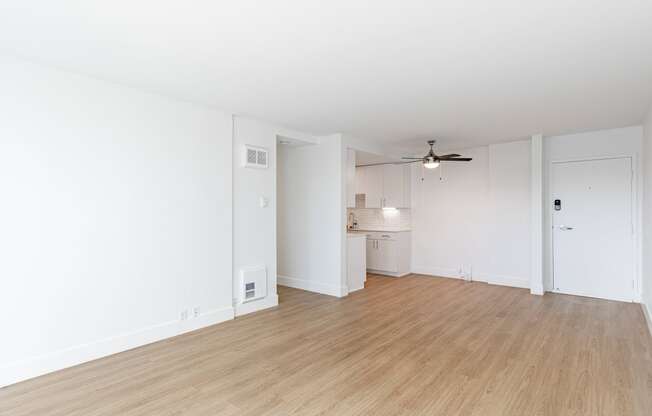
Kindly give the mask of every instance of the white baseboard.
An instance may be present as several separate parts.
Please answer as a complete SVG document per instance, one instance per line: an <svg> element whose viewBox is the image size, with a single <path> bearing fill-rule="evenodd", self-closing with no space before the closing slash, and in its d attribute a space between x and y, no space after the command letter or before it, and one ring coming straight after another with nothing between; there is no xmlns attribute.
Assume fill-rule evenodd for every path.
<svg viewBox="0 0 652 416"><path fill-rule="evenodd" d="M453 269L434 267L413 267L412 273L416 274L420 274L432 276L450 278L461 279L459 274L459 270Z"/></svg>
<svg viewBox="0 0 652 416"><path fill-rule="evenodd" d="M530 288L530 292L532 295L543 296L545 292L542 285L531 285Z"/></svg>
<svg viewBox="0 0 652 416"><path fill-rule="evenodd" d="M410 272L394 273L380 270L368 269L367 268L367 273L372 274L383 276L394 277L403 277L408 275L412 273Z"/></svg>
<svg viewBox="0 0 652 416"><path fill-rule="evenodd" d="M474 276L474 280L479 281L487 282L488 284L505 286L530 289L530 283L528 279L508 276L499 276L491 274L479 274Z"/></svg>
<svg viewBox="0 0 652 416"><path fill-rule="evenodd" d="M508 276L498 276L494 274L478 272L473 274L472 280L478 282L485 282L489 284L521 288L530 288L530 283L528 279ZM459 274L459 270L450 268L432 267L413 267L413 273L440 277L459 279L462 279Z"/></svg>
<svg viewBox="0 0 652 416"><path fill-rule="evenodd" d="M278 285L309 291L332 296L341 297L346 296L349 292L348 287L324 284L304 279L293 278L279 275L277 278Z"/></svg>
<svg viewBox="0 0 652 416"><path fill-rule="evenodd" d="M641 307L642 307L643 311L647 324L650 335L651 337L652 335L652 308L648 306L648 305L644 303L640 303Z"/></svg>
<svg viewBox="0 0 652 416"><path fill-rule="evenodd" d="M0 387L5 386L90 361L125 351L202 328L220 323L234 318L234 311L231 306L202 313L200 317L183 321L176 320L154 325L149 327L97 341L68 348L51 353L16 362L0 368Z"/></svg>
<svg viewBox="0 0 652 416"><path fill-rule="evenodd" d="M235 311L235 316L242 316L251 313L270 308L278 306L278 294L271 294L262 299L255 301L240 304L236 304Z"/></svg>

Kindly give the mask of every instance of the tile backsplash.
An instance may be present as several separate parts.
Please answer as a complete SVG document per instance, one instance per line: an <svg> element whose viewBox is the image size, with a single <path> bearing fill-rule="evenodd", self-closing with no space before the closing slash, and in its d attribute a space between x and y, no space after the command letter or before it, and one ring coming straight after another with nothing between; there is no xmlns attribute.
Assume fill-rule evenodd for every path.
<svg viewBox="0 0 652 416"><path fill-rule="evenodd" d="M410 209L394 209L390 210L376 209L370 209L351 208L347 209L347 215L349 215L352 211L358 223L358 228L365 229L363 228L376 226L385 227L410 228L411 224Z"/></svg>

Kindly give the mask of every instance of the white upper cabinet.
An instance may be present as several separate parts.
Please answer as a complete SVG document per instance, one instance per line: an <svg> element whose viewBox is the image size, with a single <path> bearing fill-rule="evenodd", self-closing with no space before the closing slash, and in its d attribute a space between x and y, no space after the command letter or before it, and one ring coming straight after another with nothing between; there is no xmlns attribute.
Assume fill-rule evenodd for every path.
<svg viewBox="0 0 652 416"><path fill-rule="evenodd" d="M380 165L374 166L360 167L356 168L356 194L366 194L366 208L381 208L385 207L400 208L410 208L410 191L409 187L410 183L410 171L408 165Z"/></svg>
<svg viewBox="0 0 652 416"><path fill-rule="evenodd" d="M383 166L368 166L356 168L356 172L357 194L365 194L366 208L382 208L383 196Z"/></svg>
<svg viewBox="0 0 652 416"><path fill-rule="evenodd" d="M386 207L403 208L407 206L405 200L405 188L404 172L405 170L403 165L383 165L383 206Z"/></svg>
<svg viewBox="0 0 652 416"><path fill-rule="evenodd" d="M366 208L383 208L383 166L364 166L364 194L366 194Z"/></svg>

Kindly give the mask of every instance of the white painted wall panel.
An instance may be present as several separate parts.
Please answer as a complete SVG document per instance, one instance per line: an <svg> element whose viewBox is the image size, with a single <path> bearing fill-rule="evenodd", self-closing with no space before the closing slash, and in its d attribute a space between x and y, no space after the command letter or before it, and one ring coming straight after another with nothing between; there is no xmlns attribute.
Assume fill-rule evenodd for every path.
<svg viewBox="0 0 652 416"><path fill-rule="evenodd" d="M233 219L235 232L233 238L233 273L234 285L233 296L236 300L236 313L241 314L277 304L276 283L276 211L277 207L276 188L276 151L277 131L273 126L254 120L241 117L234 117L233 158ZM267 297L241 307L240 272L242 268L264 266L267 270ZM265 148L268 152L268 168L264 169L243 167L242 155L245 144ZM267 207L260 207L260 197L267 198L268 202Z"/></svg>
<svg viewBox="0 0 652 416"><path fill-rule="evenodd" d="M0 205L0 273L2 284L0 299L2 338L0 345L0 385L101 356L232 317L231 297L232 197L231 116L211 109L7 58L0 59L0 187L3 201ZM200 306L203 318L186 325L179 325L180 310Z"/></svg>
<svg viewBox="0 0 652 416"><path fill-rule="evenodd" d="M320 144L290 148L279 148L278 160L278 264L279 284L291 286L337 296L342 296L348 293L346 284L345 185L345 167L346 153L339 136L325 137Z"/></svg>
<svg viewBox="0 0 652 416"><path fill-rule="evenodd" d="M413 270L416 272L454 277L458 277L460 268L467 270L472 267L475 271L488 270L490 260L487 252L488 238L489 177L488 173L489 155L487 146L458 152L474 159L470 163L445 163L437 169L432 170L424 169L418 164L414 165L412 174L413 184L412 226L413 242Z"/></svg>
<svg viewBox="0 0 652 416"><path fill-rule="evenodd" d="M490 202L489 206L493 210L489 223L489 251L490 255L488 273L486 279L491 282L498 281L519 286L529 286L530 267L531 199L531 175L530 140L521 141L489 146L490 161L489 172L490 181L489 188Z"/></svg>
<svg viewBox="0 0 652 416"><path fill-rule="evenodd" d="M642 296L642 300L646 308L649 327L652 332L652 107L647 116L644 127L644 134L643 155L645 168L643 173L644 179L644 192L643 215L642 213L644 231L643 250Z"/></svg>
<svg viewBox="0 0 652 416"><path fill-rule="evenodd" d="M441 169L427 170L415 165L412 172L413 206L412 212L413 256L413 268L415 272L452 277L461 277L460 270L465 274L471 273L474 280L524 287L529 287L530 261L529 245L530 231L530 150L529 141L516 142L462 150L456 152L474 158L470 163L443 163Z"/></svg>

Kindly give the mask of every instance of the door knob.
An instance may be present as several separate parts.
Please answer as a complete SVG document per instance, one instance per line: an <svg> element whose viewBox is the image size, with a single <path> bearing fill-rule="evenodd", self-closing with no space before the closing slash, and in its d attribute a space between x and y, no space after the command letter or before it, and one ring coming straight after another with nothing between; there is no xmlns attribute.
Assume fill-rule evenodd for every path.
<svg viewBox="0 0 652 416"><path fill-rule="evenodd" d="M569 231L574 229L573 227L563 226L563 225L559 227L559 229L565 231Z"/></svg>

